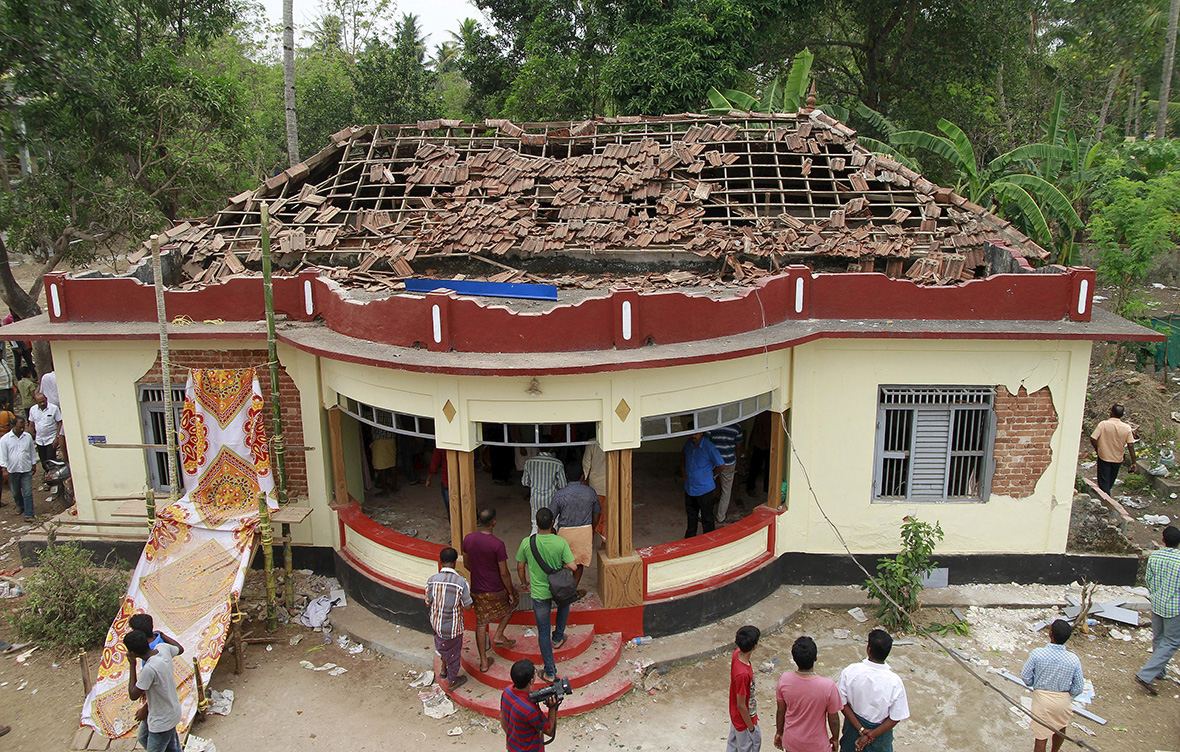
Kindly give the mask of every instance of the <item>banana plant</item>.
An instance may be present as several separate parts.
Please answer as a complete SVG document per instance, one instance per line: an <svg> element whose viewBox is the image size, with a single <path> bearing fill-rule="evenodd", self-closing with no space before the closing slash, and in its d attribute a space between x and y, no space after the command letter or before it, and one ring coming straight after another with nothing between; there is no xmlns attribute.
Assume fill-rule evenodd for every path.
<svg viewBox="0 0 1180 752"><path fill-rule="evenodd" d="M1040 245L1058 248L1058 261L1064 261L1062 244L1049 225L1052 219L1060 228L1059 238L1070 237L1084 226L1069 198L1044 175L1060 178L1060 165L1071 160L1071 150L1063 145L1041 142L1020 146L981 165L967 136L958 126L942 118L936 126L942 135L916 130L897 131L889 135L889 143L896 148L913 148L934 154L949 163L954 172L954 190L979 205L988 206L998 215L1006 215ZM1041 172L1029 168L1039 163L1052 169ZM1050 123L1050 131L1056 141L1055 123Z"/></svg>
<svg viewBox="0 0 1180 752"><path fill-rule="evenodd" d="M810 72L814 56L807 48L795 57L785 81L779 76L772 80L763 92L761 100L747 93L735 90L710 88L707 95L710 107L704 110L708 114L725 115L732 111L742 111L754 113L797 112L806 101L808 87L810 80Z"/></svg>

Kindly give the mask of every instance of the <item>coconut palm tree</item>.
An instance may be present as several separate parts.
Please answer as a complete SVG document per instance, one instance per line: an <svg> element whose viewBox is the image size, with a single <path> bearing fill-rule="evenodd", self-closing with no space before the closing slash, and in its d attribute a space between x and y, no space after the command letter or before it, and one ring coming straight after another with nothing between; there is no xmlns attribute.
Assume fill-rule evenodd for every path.
<svg viewBox="0 0 1180 752"><path fill-rule="evenodd" d="M1171 0L1170 4L1162 74L1159 97L1158 102L1170 102L1170 93L1176 48L1178 25L1180 21L1180 0ZM1168 107L1157 107L1157 111L1155 127L1155 138L1160 139L1165 137Z"/></svg>
<svg viewBox="0 0 1180 752"><path fill-rule="evenodd" d="M290 165L294 165L300 162L299 151L296 110L294 63L294 39L293 0L283 0L283 66L287 145Z"/></svg>

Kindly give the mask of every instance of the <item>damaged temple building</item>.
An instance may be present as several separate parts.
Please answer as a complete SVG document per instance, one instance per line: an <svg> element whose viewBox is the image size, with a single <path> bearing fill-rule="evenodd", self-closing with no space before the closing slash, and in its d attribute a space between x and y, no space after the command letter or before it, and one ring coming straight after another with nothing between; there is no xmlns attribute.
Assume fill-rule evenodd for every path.
<svg viewBox="0 0 1180 752"><path fill-rule="evenodd" d="M743 610L784 583L860 582L811 492L858 555L894 551L905 515L939 521L946 535L935 556L954 581L1133 581L1134 559L1068 555L1066 545L1092 342L1157 339L1151 331L1092 307L1095 275L1091 269L1060 267L1008 222L857 142L856 132L815 109L796 114L611 118L565 123L431 121L346 129L318 154L237 196L207 221L180 223L163 234L174 385L161 384L152 267L141 248L125 276L48 274L48 315L14 324L13 336L52 342L77 499L83 535L134 544L142 531L102 526L141 514L145 480L163 491L162 450L108 448L112 444L159 444L163 390L182 390L184 368L264 366L267 358L260 262L262 204L268 207L275 256L281 403L287 444L310 447L287 458L291 496L311 513L291 530L296 546L334 567L351 598L393 621L424 629L421 595L443 545L456 545L475 525L475 510L495 493L482 466L483 446L534 452L545 435L554 449L600 447L606 459L604 544L589 582L597 596L575 608L570 620L622 638L679 632ZM740 422L748 434L760 414L770 414L769 475L750 514L713 532L681 541L682 523L657 533L643 523L662 513L682 520L683 497L671 467L687 434ZM366 448L376 429L446 452L450 523L433 488L414 514L446 531L436 539L389 527L371 517ZM405 289L413 281L550 284L557 300L512 299ZM501 514L518 520L529 512L524 500Z"/></svg>

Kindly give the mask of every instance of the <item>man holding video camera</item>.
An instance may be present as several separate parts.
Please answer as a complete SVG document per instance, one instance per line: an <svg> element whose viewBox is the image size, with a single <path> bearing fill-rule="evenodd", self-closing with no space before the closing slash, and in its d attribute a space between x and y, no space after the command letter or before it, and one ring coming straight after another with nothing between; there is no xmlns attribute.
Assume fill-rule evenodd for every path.
<svg viewBox="0 0 1180 752"><path fill-rule="evenodd" d="M546 714L530 695L530 688L535 676L535 667L531 660L523 659L513 664L510 673L513 684L503 690L500 709L500 724L506 736L506 749L510 752L542 752L547 743L552 742L556 731L557 713L561 700L561 693L550 693L544 701L548 709Z"/></svg>

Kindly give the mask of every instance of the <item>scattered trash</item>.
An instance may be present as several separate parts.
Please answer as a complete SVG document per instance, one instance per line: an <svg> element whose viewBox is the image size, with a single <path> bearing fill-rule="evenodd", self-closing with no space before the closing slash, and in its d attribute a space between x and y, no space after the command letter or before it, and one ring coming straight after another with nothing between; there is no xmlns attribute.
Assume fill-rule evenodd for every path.
<svg viewBox="0 0 1180 752"><path fill-rule="evenodd" d="M1170 524L1171 520L1167 515L1156 515L1148 514L1140 517L1139 520L1145 524L1154 526L1161 525L1166 525Z"/></svg>
<svg viewBox="0 0 1180 752"><path fill-rule="evenodd" d="M1148 506L1146 503L1134 499L1130 497L1123 497L1119 502L1125 507L1133 509L1144 509Z"/></svg>
<svg viewBox="0 0 1180 752"><path fill-rule="evenodd" d="M1148 474L1157 477L1168 477L1169 471L1165 465L1161 463L1161 464L1147 470Z"/></svg>
<svg viewBox="0 0 1180 752"><path fill-rule="evenodd" d="M313 600L308 604L300 618L300 623L308 627L322 627L327 620L328 615L332 608L338 605L344 605L330 596L319 596Z"/></svg>
<svg viewBox="0 0 1180 752"><path fill-rule="evenodd" d="M799 589L791 587L788 587L787 590L791 594L799 596L803 595L803 591Z"/></svg>
<svg viewBox="0 0 1180 752"><path fill-rule="evenodd" d="M643 636L641 637L636 637L629 641L632 644L637 646L646 643L650 643L653 638L649 636ZM527 632L525 636L529 636Z"/></svg>
<svg viewBox="0 0 1180 752"><path fill-rule="evenodd" d="M216 752L216 748L214 744L211 740L202 738L194 735L190 733L183 749L183 752Z"/></svg>
<svg viewBox="0 0 1180 752"><path fill-rule="evenodd" d="M523 636L526 637L536 637L537 633L531 628L527 628Z"/></svg>
<svg viewBox="0 0 1180 752"><path fill-rule="evenodd" d="M409 537L413 538L417 538L420 532L415 528L404 528L406 529L397 530L396 532Z"/></svg>
<svg viewBox="0 0 1180 752"><path fill-rule="evenodd" d="M774 670L775 664L769 661L762 663L759 667L760 672L769 674Z"/></svg>
<svg viewBox="0 0 1180 752"><path fill-rule="evenodd" d="M33 653L39 649L36 645L17 656L16 663L20 664L24 664L27 660Z"/></svg>
<svg viewBox="0 0 1180 752"><path fill-rule="evenodd" d="M851 635L850 630L835 628L837 629L833 629L833 637L836 639L849 639Z"/></svg>
<svg viewBox="0 0 1180 752"><path fill-rule="evenodd" d="M213 714L226 716L230 714L234 701L234 691L228 689L223 691L211 690L209 694L210 704L207 712Z"/></svg>
<svg viewBox="0 0 1180 752"><path fill-rule="evenodd" d="M418 697L423 702L423 713L432 718L439 719L452 715L458 710L440 686L434 684L428 691L418 693Z"/></svg>
<svg viewBox="0 0 1180 752"><path fill-rule="evenodd" d="M1110 629L1110 638L1125 641L1132 641L1132 635L1123 632L1117 629Z"/></svg>
<svg viewBox="0 0 1180 752"><path fill-rule="evenodd" d="M338 668L336 664L330 662L318 667L309 661L305 660L301 660L300 665L307 669L315 671L326 671L330 672Z"/></svg>
<svg viewBox="0 0 1180 752"><path fill-rule="evenodd" d="M328 671L328 675L334 677L339 676L347 672L347 668L337 666Z"/></svg>
<svg viewBox="0 0 1180 752"><path fill-rule="evenodd" d="M273 645L268 644L267 646L266 644L266 651L268 652L272 652L273 650Z"/></svg>
<svg viewBox="0 0 1180 752"><path fill-rule="evenodd" d="M355 643L348 648L348 652L353 655L356 655L364 651L364 646L360 643Z"/></svg>
<svg viewBox="0 0 1180 752"><path fill-rule="evenodd" d="M416 674L416 679L408 685L412 688L419 688L426 687L432 684L434 680L434 674L432 670L426 670L420 674Z"/></svg>
<svg viewBox="0 0 1180 752"><path fill-rule="evenodd" d="M0 598L15 598L23 594L23 592L19 586L8 582L0 582Z"/></svg>
<svg viewBox="0 0 1180 752"><path fill-rule="evenodd" d="M868 618L861 607L857 607L847 610L847 613L853 617L857 621L861 623L867 622Z"/></svg>
<svg viewBox="0 0 1180 752"><path fill-rule="evenodd" d="M447 735L453 737L462 735L463 731L462 726L457 726L447 731Z"/></svg>
<svg viewBox="0 0 1180 752"><path fill-rule="evenodd" d="M1088 470L1093 469L1096 465L1096 461L1080 462L1079 464L1080 468ZM1180 411L1176 413L1172 413L1174 417L1180 415ZM1180 419L1177 419L1179 423Z"/></svg>
<svg viewBox="0 0 1180 752"><path fill-rule="evenodd" d="M593 729L600 731L605 731L609 730L607 726L601 723L595 723Z"/></svg>
<svg viewBox="0 0 1180 752"><path fill-rule="evenodd" d="M295 646L299 644L302 640L304 636L303 634L296 634L290 638L289 643L291 646Z"/></svg>
<svg viewBox="0 0 1180 752"><path fill-rule="evenodd" d="M1096 696L1096 694L1093 683L1090 679L1084 679L1083 692L1073 700L1074 704L1083 704L1087 705L1091 703Z"/></svg>

